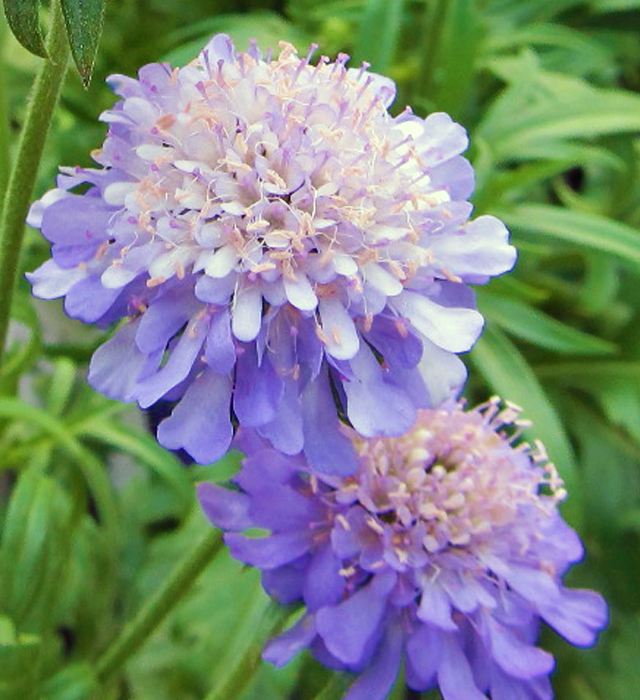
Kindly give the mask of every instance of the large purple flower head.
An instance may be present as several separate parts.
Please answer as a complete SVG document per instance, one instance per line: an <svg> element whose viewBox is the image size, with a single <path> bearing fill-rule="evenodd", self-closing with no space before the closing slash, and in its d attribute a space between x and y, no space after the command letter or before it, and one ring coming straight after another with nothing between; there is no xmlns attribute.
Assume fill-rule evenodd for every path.
<svg viewBox="0 0 640 700"><path fill-rule="evenodd" d="M469 350L483 326L468 283L481 283L511 268L516 257L502 222L486 215L469 222L474 172L460 153L467 147L466 131L441 112L421 119L407 110L394 119L387 110L396 93L392 81L361 69L346 68L348 56L312 61L283 42L278 58L263 57L256 46L237 54L229 37L218 34L192 64L180 69L157 63L141 68L138 79L114 75L109 82L122 99L101 117L110 126L104 146L92 155L100 169L63 169L57 187L33 205L28 219L52 244L52 258L29 276L36 297L65 297L65 310L74 318L101 325L127 320L95 354L90 368L89 383L108 396L148 407L161 399L177 402L173 414L159 426L159 442L170 448L185 448L198 462L213 462L229 448L233 421L255 429L281 451L292 455L303 449L316 468L353 470L356 461L339 429L339 412L364 436L400 434L411 426L418 407L437 405L465 379L464 367L455 354Z"/></svg>
<svg viewBox="0 0 640 700"><path fill-rule="evenodd" d="M247 454L234 491L207 483L199 485L200 502L212 523L228 531L225 538L235 558L261 569L265 590L284 604L300 601L306 609L297 623L266 646L264 658L278 665L286 663L305 646L327 667L360 673L344 700L384 700L394 682L403 658L407 685L420 692L438 686L445 700L546 700L553 696L548 676L554 667L554 657L535 645L541 620L575 645L590 646L607 619L606 603L596 592L564 588L562 576L584 554L579 537L561 518L557 504L564 495L562 484L541 446L513 445L519 429L515 408L495 400L468 412L460 405L421 411L414 427L402 437L365 439L351 432L358 457L357 472L351 477L316 475L301 458L279 454L254 434L243 436L239 445ZM255 527L271 531L267 536L249 538L240 532Z"/></svg>

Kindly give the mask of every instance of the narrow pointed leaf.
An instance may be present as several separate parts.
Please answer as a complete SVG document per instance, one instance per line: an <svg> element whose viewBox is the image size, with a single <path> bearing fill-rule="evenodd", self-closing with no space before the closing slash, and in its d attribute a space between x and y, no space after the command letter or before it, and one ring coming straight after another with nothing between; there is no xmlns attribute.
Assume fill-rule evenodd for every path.
<svg viewBox="0 0 640 700"><path fill-rule="evenodd" d="M385 73L392 61L397 47L401 30L404 0L369 0L363 11L353 62L354 66L366 59L372 65L374 72Z"/></svg>
<svg viewBox="0 0 640 700"><path fill-rule="evenodd" d="M496 161L511 160L524 149L528 152L540 145L563 140L594 137L624 133L635 133L640 127L640 96L625 90L595 88L583 81L573 77L541 70L532 53L521 56L497 59L490 62L490 68L510 85L487 111L477 131L491 146L493 156Z"/></svg>
<svg viewBox="0 0 640 700"><path fill-rule="evenodd" d="M503 399L512 401L523 407L523 418L533 420L533 428L525 433L529 438L541 440L547 448L550 458L557 466L571 496L562 509L570 522L577 526L581 520L581 508L580 485L573 450L560 418L531 367L518 350L501 331L489 323L480 339L471 353L471 359L476 367L492 387Z"/></svg>
<svg viewBox="0 0 640 700"><path fill-rule="evenodd" d="M93 438L106 443L131 455L150 468L172 488L182 507L185 511L190 507L193 501L193 490L189 474L182 466L174 454L162 449L151 436L124 425L111 422L96 420L85 427L82 431L83 436Z"/></svg>
<svg viewBox="0 0 640 700"><path fill-rule="evenodd" d="M486 293L482 293L479 297L480 309L486 317L496 322L509 334L547 349L566 354L610 354L616 352L616 345L604 339L583 332L565 324L523 302Z"/></svg>
<svg viewBox="0 0 640 700"><path fill-rule="evenodd" d="M61 0L62 7L72 54L74 61L83 81L85 87L89 84L102 31L103 23L105 0Z"/></svg>
<svg viewBox="0 0 640 700"><path fill-rule="evenodd" d="M4 9L8 25L14 35L21 45L34 54L44 58L48 56L44 43L40 27L39 16L39 0L4 0Z"/></svg>
<svg viewBox="0 0 640 700"><path fill-rule="evenodd" d="M640 233L637 229L618 221L600 215L564 209L556 206L540 204L528 204L494 212L510 227L559 241L570 243L612 256L627 265L631 265L636 269L640 267Z"/></svg>

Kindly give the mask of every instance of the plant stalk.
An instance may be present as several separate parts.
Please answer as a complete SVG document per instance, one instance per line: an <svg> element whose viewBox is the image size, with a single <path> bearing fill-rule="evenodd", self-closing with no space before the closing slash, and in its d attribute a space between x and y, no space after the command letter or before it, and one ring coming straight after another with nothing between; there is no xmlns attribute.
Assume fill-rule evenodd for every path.
<svg viewBox="0 0 640 700"><path fill-rule="evenodd" d="M24 236L25 220L28 211L45 142L53 114L63 85L69 58L69 47L62 13L59 2L55 0L51 8L51 20L47 43L50 59L44 61L34 83L17 149L15 162L9 175L0 222L0 365L5 345L11 310L11 305L19 264L19 259Z"/></svg>
<svg viewBox="0 0 640 700"><path fill-rule="evenodd" d="M191 585L204 569L214 558L224 545L220 531L211 529L199 543L192 552L188 554L172 573L160 589L125 627L121 634L97 661L95 670L98 681L104 683L119 670L128 659L137 651L188 591Z"/></svg>
<svg viewBox="0 0 640 700"><path fill-rule="evenodd" d="M4 13L0 12L0 216L9 176L10 162L10 132L11 128L8 98L6 92L6 85L4 61L5 47L8 30Z"/></svg>

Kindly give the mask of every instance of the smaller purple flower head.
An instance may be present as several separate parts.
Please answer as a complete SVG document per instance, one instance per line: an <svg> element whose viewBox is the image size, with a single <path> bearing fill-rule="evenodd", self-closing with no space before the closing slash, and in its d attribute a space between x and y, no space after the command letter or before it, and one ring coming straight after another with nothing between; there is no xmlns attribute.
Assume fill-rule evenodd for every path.
<svg viewBox="0 0 640 700"><path fill-rule="evenodd" d="M263 658L283 666L300 650L308 647L319 661L331 668L359 674L344 700L384 700L393 685L403 660L407 686L421 692L437 687L445 700L548 700L553 697L549 676L555 665L553 656L535 645L542 620L575 646L591 646L607 621L607 607L599 593L565 588L561 579L571 564L580 560L584 552L579 537L561 518L557 504L566 495L555 469L548 461L541 445L516 444L522 423L515 408L496 399L467 412L461 404L420 412L417 422L405 435L395 438L363 438L346 428L358 454L357 472L349 477L319 475L310 470L303 457L278 454L254 433L241 434L238 446L247 454L233 490L207 483L199 484L199 501L212 524L227 531L225 538L234 558L261 569L264 589L283 604L299 602L305 610L295 625L268 643ZM260 528L271 533L258 538L241 534L246 528Z"/></svg>
<svg viewBox="0 0 640 700"><path fill-rule="evenodd" d="M469 287L511 269L516 256L503 223L487 215L470 221L474 171L461 154L467 147L467 133L444 113L419 118L408 110L393 118L388 110L396 91L392 81L361 68L347 68L347 56L310 62L316 47L301 58L291 44L281 43L278 57L263 56L256 46L237 54L229 37L218 34L191 65L175 69L167 64L146 65L135 79L117 75L108 80L121 100L101 117L110 126L103 146L92 155L101 168L63 168L57 186L32 206L28 219L52 244L52 257L28 277L38 298L63 298L69 316L102 326L123 321L116 334L96 351L90 366L89 383L107 396L148 408L160 400L175 402L174 413L160 424L158 438L168 449L184 448L199 463L213 462L228 450L235 422L254 429L287 455L303 451L316 469L354 471L356 458L339 428L339 413L362 435L399 435L412 425L418 408L438 405L464 382L466 370L456 354L470 350L484 323Z"/></svg>

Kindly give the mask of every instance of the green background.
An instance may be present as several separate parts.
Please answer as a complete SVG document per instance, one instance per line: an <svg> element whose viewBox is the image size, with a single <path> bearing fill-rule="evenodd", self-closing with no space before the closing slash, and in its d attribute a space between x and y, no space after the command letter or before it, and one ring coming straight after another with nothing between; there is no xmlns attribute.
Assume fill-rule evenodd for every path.
<svg viewBox="0 0 640 700"><path fill-rule="evenodd" d="M546 630L543 642L559 659L553 682L559 700L630 700L640 686L640 143L640 1L628 0L292 0L288 1L111 0L108 4L92 82L87 90L76 72L69 72L38 176L37 196L52 186L58 164L90 166L89 152L101 144L106 128L96 117L115 100L103 80L111 73L134 75L140 65L162 59L181 65L190 61L214 32L228 32L242 51L252 37L265 49L288 39L304 53L313 41L329 56L346 51L355 66L365 59L399 84L394 114L410 104L418 115L444 110L468 129L477 181L476 212L498 215L507 223L520 253L516 270L478 291L478 305L487 318L486 332L466 361L471 371L467 395L475 402L495 392L521 405L534 424L527 437L543 441L571 493L562 511L584 539L588 556L567 578L571 585L596 588L611 605L611 624L594 650L575 650ZM10 347L0 380L0 700L125 700L214 700L226 682L247 681L232 700L337 699L350 679L331 674L304 655L281 671L264 665L236 668L259 636L266 637L274 619L255 574L220 554L137 655L106 682L95 681L95 661L208 527L194 505L193 482L228 477L238 460L233 454L216 468L187 467L155 444L137 410L98 397L84 382L86 364L103 334L66 319L58 302L33 302L22 274L14 305ZM0 22L0 119L9 147L0 148L0 174L6 171L25 113L25 96L42 61L22 48ZM48 247L37 231L28 231L21 270L32 270L48 256ZM410 697L399 682L393 700Z"/></svg>

